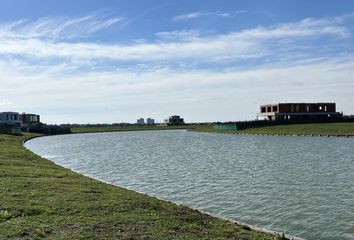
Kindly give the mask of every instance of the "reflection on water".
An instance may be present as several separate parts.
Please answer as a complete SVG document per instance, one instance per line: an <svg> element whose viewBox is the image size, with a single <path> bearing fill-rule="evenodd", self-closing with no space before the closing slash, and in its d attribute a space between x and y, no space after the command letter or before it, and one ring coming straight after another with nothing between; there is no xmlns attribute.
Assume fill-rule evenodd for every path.
<svg viewBox="0 0 354 240"><path fill-rule="evenodd" d="M118 185L210 212L227 218L234 219L258 226L280 231L286 230L289 234L310 239L354 239L354 138L294 137L228 135L217 135L176 130L171 131L118 132L114 133L101 133L66 135L38 138L25 143L27 147L36 153L73 170Z"/></svg>

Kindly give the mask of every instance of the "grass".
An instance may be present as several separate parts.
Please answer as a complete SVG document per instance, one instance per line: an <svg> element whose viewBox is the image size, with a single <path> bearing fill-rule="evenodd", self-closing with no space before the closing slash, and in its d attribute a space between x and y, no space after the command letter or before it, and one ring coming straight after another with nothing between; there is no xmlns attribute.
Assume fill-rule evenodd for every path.
<svg viewBox="0 0 354 240"><path fill-rule="evenodd" d="M104 132L125 131L135 131L154 130L161 130L182 129L186 129L190 127L190 125L176 126L153 125L150 126L148 125L139 126L137 125L132 125L128 126L120 126L100 127L83 127L71 128L71 132L73 133L77 133L98 132Z"/></svg>
<svg viewBox="0 0 354 240"><path fill-rule="evenodd" d="M21 143L25 138L33 135L29 134L24 136L18 136L0 135L0 239L123 239L274 239L275 236L255 231L251 231L238 225L199 212L184 206L180 206L135 192L101 182L78 174L57 165L32 153L24 148Z"/></svg>
<svg viewBox="0 0 354 240"><path fill-rule="evenodd" d="M305 124L299 124L281 125L258 127L250 128L242 130L234 131L222 131L213 129L213 126L208 124L202 125L198 125L191 129L196 131L207 132L233 133L261 134L269 134L292 135L350 135L354 135L354 122L348 122L346 123L327 123Z"/></svg>
<svg viewBox="0 0 354 240"><path fill-rule="evenodd" d="M294 134L303 135L354 135L354 123L347 122L349 123L327 123L305 124L297 124L283 125L269 126L250 128L244 130L234 131L225 131L215 130L212 124L184 125L186 126L140 126L118 127L100 127L78 128L72 128L73 133L96 132L125 131L150 130L158 130L181 129L190 129L195 131L206 132L234 133L261 134L273 134L290 135Z"/></svg>
<svg viewBox="0 0 354 240"><path fill-rule="evenodd" d="M319 123L315 124L302 124L282 125L263 127L251 128L240 131L241 133L264 134L293 134L308 135L312 134L317 135L354 135L354 123Z"/></svg>

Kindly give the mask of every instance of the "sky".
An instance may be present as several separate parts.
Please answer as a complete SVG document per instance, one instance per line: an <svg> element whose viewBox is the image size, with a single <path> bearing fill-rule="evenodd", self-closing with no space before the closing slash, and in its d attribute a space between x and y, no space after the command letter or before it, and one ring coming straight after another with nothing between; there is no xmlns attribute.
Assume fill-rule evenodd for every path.
<svg viewBox="0 0 354 240"><path fill-rule="evenodd" d="M188 122L199 122L251 120L256 118L261 104L285 102L336 102L338 111L354 115L354 0L213 0L182 0L176 1L164 0L132 0L128 1L114 0L64 0L58 1L36 0L0 0L0 111L14 111L40 114L43 122L55 124L66 123L99 123L136 122L136 118L153 118L159 123L171 115L180 115Z"/></svg>

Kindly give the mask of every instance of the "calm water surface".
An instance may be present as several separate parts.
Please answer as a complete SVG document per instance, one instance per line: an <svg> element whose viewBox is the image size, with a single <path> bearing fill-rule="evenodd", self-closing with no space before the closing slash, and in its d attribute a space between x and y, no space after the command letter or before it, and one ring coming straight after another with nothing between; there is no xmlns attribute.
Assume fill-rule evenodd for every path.
<svg viewBox="0 0 354 240"><path fill-rule="evenodd" d="M249 136L235 135L217 135L176 130L171 131L118 132L66 135L38 138L27 142L26 147L40 155L70 169L114 184L210 212L217 215L241 221L258 226L280 231L284 230L290 234L309 239L354 239L354 138Z"/></svg>

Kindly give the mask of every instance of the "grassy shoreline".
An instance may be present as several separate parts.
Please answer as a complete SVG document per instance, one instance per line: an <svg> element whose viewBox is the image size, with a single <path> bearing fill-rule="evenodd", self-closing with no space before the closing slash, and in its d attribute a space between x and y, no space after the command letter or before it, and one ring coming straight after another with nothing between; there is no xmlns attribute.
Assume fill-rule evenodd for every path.
<svg viewBox="0 0 354 240"><path fill-rule="evenodd" d="M122 126L102 127L85 127L71 128L71 132L74 133L87 133L102 132L131 131L140 131L159 130L170 130L187 129L191 127L193 128L196 125L192 125L172 126L161 126L157 125L147 126L148 125L142 126L133 125L131 126L126 126L122 127Z"/></svg>
<svg viewBox="0 0 354 240"><path fill-rule="evenodd" d="M241 133L254 134L268 134L291 135L307 135L340 136L354 136L354 123L350 122L344 122L340 123L332 123L302 124L280 125L263 127L246 129L241 131Z"/></svg>
<svg viewBox="0 0 354 240"><path fill-rule="evenodd" d="M247 227L217 218L183 206L178 206L172 203L122 188L110 185L78 174L55 164L34 154L23 147L21 142L37 134L27 134L23 136L0 135L0 239L166 239L276 239L274 235L258 231L251 230ZM274 126L254 128L238 131L231 131L231 133L262 134L279 134L354 135L354 123L332 123L330 124L305 124ZM170 127L150 126L124 128L120 127L80 128L74 129L74 133L151 130L190 129L194 131L230 133L230 131L215 131L211 124Z"/></svg>
<svg viewBox="0 0 354 240"><path fill-rule="evenodd" d="M215 130L211 124L188 125L180 126L140 126L118 127L96 127L76 128L72 128L72 133L83 133L104 132L127 131L161 130L185 129L189 129L193 131L203 132L218 133L250 134L289 135L301 135L346 136L354 136L354 122L333 123L299 124L280 125L249 128L244 130L233 131L229 131Z"/></svg>
<svg viewBox="0 0 354 240"><path fill-rule="evenodd" d="M35 136L33 133L21 136L0 135L0 239L275 239L274 235L253 230L200 212L195 210L122 188L101 182L68 170L36 155L22 146L22 141L29 137Z"/></svg>
<svg viewBox="0 0 354 240"><path fill-rule="evenodd" d="M200 126L193 129L195 131L217 133L223 133L246 134L254 134L277 135L310 135L333 136L354 136L354 123L318 123L314 124L298 124L280 125L268 126L249 128L244 130L232 131L222 131L216 130L211 126Z"/></svg>

